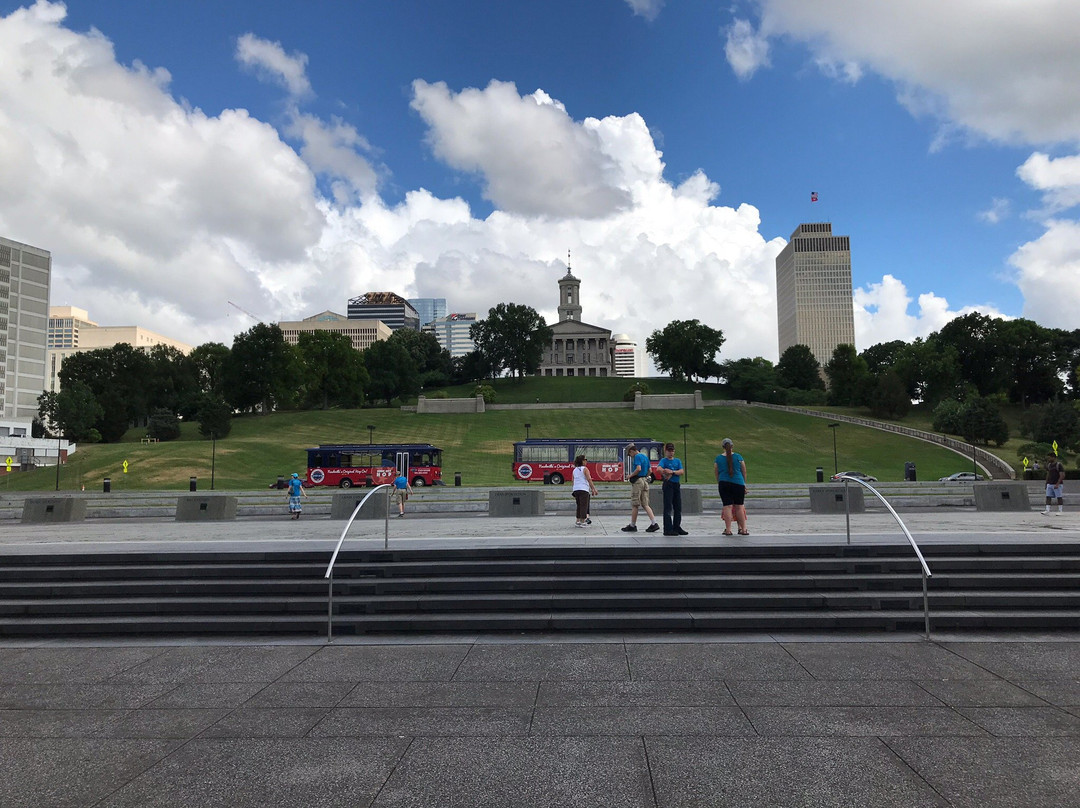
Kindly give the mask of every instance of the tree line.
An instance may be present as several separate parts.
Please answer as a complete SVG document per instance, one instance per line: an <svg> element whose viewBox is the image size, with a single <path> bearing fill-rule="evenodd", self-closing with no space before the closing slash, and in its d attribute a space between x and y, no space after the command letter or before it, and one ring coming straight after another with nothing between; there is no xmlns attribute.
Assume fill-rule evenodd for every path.
<svg viewBox="0 0 1080 808"><path fill-rule="evenodd" d="M400 329L361 352L354 351L348 337L330 332L301 333L296 346L289 345L277 325L261 323L236 336L231 347L211 341L186 354L161 345L144 352L125 344L70 355L60 368L61 392L41 395L39 420L72 440L117 441L131 425L144 424L166 436L179 431L179 419L198 421L203 435L226 436L232 414L286 409L352 407L407 398L425 390L508 375L521 377L538 372L553 331L533 308L516 303L500 303L470 329L476 350L453 360L432 333ZM1004 320L973 313L955 319L923 340L882 342L858 353L852 345L839 345L823 368L805 344L789 347L775 364L761 357L717 361L725 339L723 332L696 320L674 321L651 333L644 346L658 369L677 380L719 380L732 398L804 406L825 404L869 408L876 417L903 418L916 400L934 410L934 429L960 435L972 442L1001 444L1009 438L999 405L1012 401L1026 410L1021 430L1037 445L1052 432L1060 443L1080 450L1080 428L1075 423L1080 357L1080 330L1049 329L1027 319Z"/></svg>

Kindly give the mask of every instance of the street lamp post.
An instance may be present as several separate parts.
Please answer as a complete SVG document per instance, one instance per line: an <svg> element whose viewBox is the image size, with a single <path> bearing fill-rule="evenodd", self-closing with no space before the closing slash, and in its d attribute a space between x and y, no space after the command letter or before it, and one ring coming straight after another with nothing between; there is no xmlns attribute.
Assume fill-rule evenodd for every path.
<svg viewBox="0 0 1080 808"><path fill-rule="evenodd" d="M690 427L688 423L678 425L683 431L684 446L683 461L684 468L683 483L688 479L688 472L686 468L687 462L687 439L686 430Z"/></svg>
<svg viewBox="0 0 1080 808"><path fill-rule="evenodd" d="M529 432L531 425L530 423L525 423L524 425L526 432L526 440L529 440Z"/></svg>
<svg viewBox="0 0 1080 808"><path fill-rule="evenodd" d="M61 438L61 434L58 433L57 440L57 450L56 473L56 483L55 490L59 492L60 466Z"/></svg>
<svg viewBox="0 0 1080 808"><path fill-rule="evenodd" d="M212 441L212 459L211 482L211 490L214 490L215 483L216 461L216 433L212 431L211 433Z"/></svg>
<svg viewBox="0 0 1080 808"><path fill-rule="evenodd" d="M376 426L372 425L366 425L369 432L369 445L372 445L373 441L373 432Z"/></svg>
<svg viewBox="0 0 1080 808"><path fill-rule="evenodd" d="M831 423L827 426L832 430L834 457L834 475L838 473L837 449L836 440L836 429L841 424L837 423Z"/></svg>

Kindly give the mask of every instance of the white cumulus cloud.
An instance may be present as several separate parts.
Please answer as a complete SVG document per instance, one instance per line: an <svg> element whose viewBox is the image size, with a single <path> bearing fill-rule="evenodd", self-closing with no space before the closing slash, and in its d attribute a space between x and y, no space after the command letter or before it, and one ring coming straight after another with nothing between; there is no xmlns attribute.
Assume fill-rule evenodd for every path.
<svg viewBox="0 0 1080 808"><path fill-rule="evenodd" d="M767 37L758 32L748 20L736 19L726 30L725 57L735 73L740 79L749 79L758 69L769 66L769 42Z"/></svg>
<svg viewBox="0 0 1080 808"><path fill-rule="evenodd" d="M311 88L306 73L308 57L301 53L287 54L280 43L263 39L249 32L239 37L237 41L236 57L241 64L262 75L267 76L285 88L292 97L300 97L310 94Z"/></svg>

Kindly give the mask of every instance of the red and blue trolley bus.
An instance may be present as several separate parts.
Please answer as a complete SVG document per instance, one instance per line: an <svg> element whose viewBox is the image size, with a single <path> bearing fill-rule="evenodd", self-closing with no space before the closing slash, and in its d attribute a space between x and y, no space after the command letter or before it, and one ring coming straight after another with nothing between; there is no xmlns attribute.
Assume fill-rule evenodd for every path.
<svg viewBox="0 0 1080 808"><path fill-rule="evenodd" d="M660 477L655 471L659 461L663 456L663 442L644 438L538 438L514 443L513 479L522 481L543 480L546 475L552 484L561 484L572 477L575 457L583 454L586 458L586 464L594 481L624 481L625 449L628 444L634 443L639 451L648 454L653 472L649 480Z"/></svg>
<svg viewBox="0 0 1080 808"><path fill-rule="evenodd" d="M392 482L398 475L398 469L402 468L413 487L442 484L442 449L429 444L326 444L307 449L307 483L313 486L334 486L345 488L356 486L371 486Z"/></svg>

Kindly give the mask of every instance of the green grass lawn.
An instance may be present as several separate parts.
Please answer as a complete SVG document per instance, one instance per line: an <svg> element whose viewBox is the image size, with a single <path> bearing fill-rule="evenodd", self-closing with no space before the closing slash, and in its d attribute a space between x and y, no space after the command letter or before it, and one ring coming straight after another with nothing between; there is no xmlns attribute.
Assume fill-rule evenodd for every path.
<svg viewBox="0 0 1080 808"><path fill-rule="evenodd" d="M689 483L713 482L713 461L724 437L731 437L747 461L749 482L812 482L818 465L833 473L833 437L824 419L753 407L711 407L703 410L637 411L622 409L490 411L483 414L419 415L394 408L300 412L236 418L230 436L215 443L200 437L194 424L184 424L180 440L149 445L138 442L146 430L131 430L122 443L82 445L60 472L61 490L101 490L103 478L111 478L113 490L187 489L189 476L198 476L201 491L209 488L212 461L216 490L264 489L281 474L305 471L305 448L324 443L367 443L370 423L375 443L426 442L444 448L444 479L452 483L454 472L461 471L464 485L511 485L512 442L525 438L524 422L531 423L530 437L646 437L673 441L687 463ZM905 461L915 461L921 481L971 468L970 461L938 446L881 431L843 424L836 434L839 468L864 471L884 481L902 481ZM0 478L0 490L54 490L56 468L45 468L25 473L11 473ZM686 456L680 423L688 423Z"/></svg>
<svg viewBox="0 0 1080 808"><path fill-rule="evenodd" d="M519 379L505 378L483 381L496 389L495 404L510 404L556 402L585 402L604 401L619 402L630 387L638 381L648 385L650 394L691 393L700 389L704 399L719 400L728 398L718 383L674 381L669 379L634 379L622 377L541 377L533 376ZM449 397L462 397L474 395L475 383L444 388Z"/></svg>

